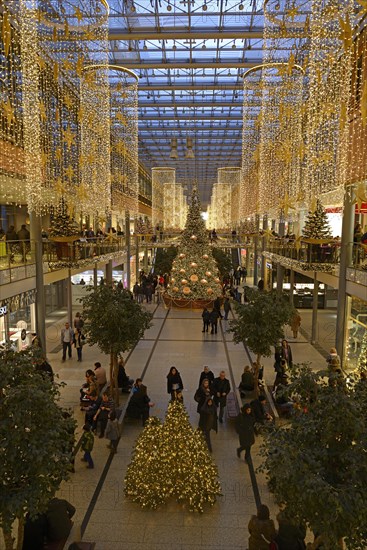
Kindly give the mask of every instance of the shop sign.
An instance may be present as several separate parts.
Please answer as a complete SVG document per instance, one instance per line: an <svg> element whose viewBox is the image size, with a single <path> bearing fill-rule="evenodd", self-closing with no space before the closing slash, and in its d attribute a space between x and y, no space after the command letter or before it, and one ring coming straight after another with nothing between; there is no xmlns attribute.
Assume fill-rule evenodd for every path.
<svg viewBox="0 0 367 550"><path fill-rule="evenodd" d="M7 306L5 305L6 306L1 306L0 309L0 316L3 316L7 314Z"/></svg>

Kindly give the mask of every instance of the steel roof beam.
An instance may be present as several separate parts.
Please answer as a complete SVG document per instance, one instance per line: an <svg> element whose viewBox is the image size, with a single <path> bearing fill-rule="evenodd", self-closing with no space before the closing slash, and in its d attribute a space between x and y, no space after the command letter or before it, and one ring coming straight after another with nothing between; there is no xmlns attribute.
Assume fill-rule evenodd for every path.
<svg viewBox="0 0 367 550"><path fill-rule="evenodd" d="M263 27L253 27L253 30L243 30L239 31L238 27L232 28L226 27L222 30L216 30L208 31L207 28L200 29L195 26L195 31L181 30L173 28L161 30L161 32L156 31L151 28L142 28L140 27L131 32L124 30L114 29L110 29L108 40L134 41L155 40L189 40L230 39L239 39L252 38L263 39Z"/></svg>
<svg viewBox="0 0 367 550"><path fill-rule="evenodd" d="M139 85L139 91L155 91L165 91L170 92L180 90L243 90L243 84L216 84L208 82L208 84L179 84L175 83L174 85L165 84Z"/></svg>
<svg viewBox="0 0 367 550"><path fill-rule="evenodd" d="M212 101L208 102L203 99L202 101L193 102L178 101L167 102L167 101L160 102L160 101L155 102L151 101L139 101L139 108L181 108L185 108L194 107L198 109L206 108L219 107L217 108L225 107L238 108L242 108L244 102L240 101L235 102L223 101Z"/></svg>
<svg viewBox="0 0 367 550"><path fill-rule="evenodd" d="M124 67L132 69L185 69L218 68L222 69L227 68L237 69L238 68L252 68L262 62L259 59L250 61L239 61L238 59L231 61L224 61L219 59L218 61L211 61L196 59L191 60L193 61L178 62L174 60L167 62L163 62L160 60L153 60L148 62L144 62L124 60L123 65ZM111 65L117 64L121 64L121 62L111 63ZM185 77L185 74L180 76Z"/></svg>
<svg viewBox="0 0 367 550"><path fill-rule="evenodd" d="M178 122L181 120L193 120L193 115L180 114L179 118L176 117L175 114L171 115L164 114L160 115L145 115L139 119L143 122L146 120L177 120ZM228 114L230 115L215 114L211 113L206 115L200 114L195 114L195 119L198 120L242 120L243 119L242 115Z"/></svg>

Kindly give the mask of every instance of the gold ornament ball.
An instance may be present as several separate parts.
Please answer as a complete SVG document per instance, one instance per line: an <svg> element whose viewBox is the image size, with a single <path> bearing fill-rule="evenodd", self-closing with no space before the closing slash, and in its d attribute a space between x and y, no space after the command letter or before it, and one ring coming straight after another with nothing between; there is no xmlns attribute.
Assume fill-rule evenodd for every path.
<svg viewBox="0 0 367 550"><path fill-rule="evenodd" d="M195 274L194 274L190 276L190 280L193 282L197 282L198 280L198 276Z"/></svg>
<svg viewBox="0 0 367 550"><path fill-rule="evenodd" d="M175 278L172 277L171 280L172 284L173 283L175 282Z"/></svg>
<svg viewBox="0 0 367 550"><path fill-rule="evenodd" d="M188 287L184 287L183 289L183 293L186 295L190 294L191 293L191 289Z"/></svg>
<svg viewBox="0 0 367 550"><path fill-rule="evenodd" d="M206 275L207 277L211 277L211 275L212 275L210 271L206 271Z"/></svg>
<svg viewBox="0 0 367 550"><path fill-rule="evenodd" d="M172 269L172 271L176 271L176 267L172 267L171 271Z"/></svg>
<svg viewBox="0 0 367 550"><path fill-rule="evenodd" d="M178 292L179 290L180 289L176 286L171 289L175 292Z"/></svg>
<svg viewBox="0 0 367 550"><path fill-rule="evenodd" d="M197 236L196 235L192 235L190 238L194 241L198 240L197 239Z"/></svg>
<svg viewBox="0 0 367 550"><path fill-rule="evenodd" d="M207 280L203 278L203 280L202 278L200 282L203 284L207 284L209 282Z"/></svg>
<svg viewBox="0 0 367 550"><path fill-rule="evenodd" d="M205 254L201 257L206 260L210 257L206 254Z"/></svg>
<svg viewBox="0 0 367 550"><path fill-rule="evenodd" d="M181 284L185 285L186 284L189 282L185 279L182 279L181 282Z"/></svg>
<svg viewBox="0 0 367 550"><path fill-rule="evenodd" d="M213 295L213 289L212 288L208 288L207 290L207 294L211 295L212 293Z"/></svg>
<svg viewBox="0 0 367 550"><path fill-rule="evenodd" d="M194 268L197 267L197 263L193 262L189 265L192 265L190 266Z"/></svg>
<svg viewBox="0 0 367 550"><path fill-rule="evenodd" d="M220 281L221 280L217 277L213 280L215 280L215 282L219 283Z"/></svg>
<svg viewBox="0 0 367 550"><path fill-rule="evenodd" d="M184 268L181 268L180 271L180 273L185 273L186 272Z"/></svg>
<svg viewBox="0 0 367 550"><path fill-rule="evenodd" d="M179 256L180 260L181 259L185 258L186 255L183 253L182 252Z"/></svg>

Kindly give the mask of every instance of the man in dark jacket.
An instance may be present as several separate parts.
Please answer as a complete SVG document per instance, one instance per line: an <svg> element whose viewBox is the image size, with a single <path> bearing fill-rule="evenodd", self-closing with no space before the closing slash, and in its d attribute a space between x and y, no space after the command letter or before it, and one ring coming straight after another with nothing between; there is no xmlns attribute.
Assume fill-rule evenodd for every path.
<svg viewBox="0 0 367 550"><path fill-rule="evenodd" d="M210 317L211 315L207 308L204 308L202 314L203 323L203 327L202 332L208 332L209 327L210 323Z"/></svg>
<svg viewBox="0 0 367 550"><path fill-rule="evenodd" d="M239 440L240 446L237 450L237 455L239 459L242 451L245 450L245 460L248 460L250 457L251 446L255 443L255 432L254 427L255 421L250 404L246 404L242 407L241 411L236 420L236 429L239 436Z"/></svg>
<svg viewBox="0 0 367 550"><path fill-rule="evenodd" d="M74 515L76 510L69 502L64 499L53 498L49 503L46 514L47 522L47 537L49 541L61 541L65 539L69 536L72 527L72 523L71 519Z"/></svg>
<svg viewBox="0 0 367 550"><path fill-rule="evenodd" d="M272 416L265 411L265 407L266 397L263 395L259 395L259 397L251 402L250 404L254 418L256 423L263 424L267 421L271 421L272 420Z"/></svg>
<svg viewBox="0 0 367 550"><path fill-rule="evenodd" d="M30 233L27 228L25 224L23 224L18 232L17 237L19 241L21 248L22 256L24 262L26 259L26 255L29 250L30 244Z"/></svg>
<svg viewBox="0 0 367 550"><path fill-rule="evenodd" d="M227 396L230 391L230 382L226 379L225 375L225 371L221 371L219 377L215 378L212 386L212 390L214 397L214 401L216 405L220 407L219 412L219 422L222 423L223 419L224 409L226 405Z"/></svg>
<svg viewBox="0 0 367 550"><path fill-rule="evenodd" d="M200 387L202 383L202 382L204 379L208 379L211 387L214 381L215 377L214 378L214 373L210 370L208 366L204 366L202 373L201 371L198 387Z"/></svg>
<svg viewBox="0 0 367 550"><path fill-rule="evenodd" d="M213 309L210 313L211 332L211 334L215 333L216 334L217 333L218 325L218 319L220 315L220 314L217 309Z"/></svg>

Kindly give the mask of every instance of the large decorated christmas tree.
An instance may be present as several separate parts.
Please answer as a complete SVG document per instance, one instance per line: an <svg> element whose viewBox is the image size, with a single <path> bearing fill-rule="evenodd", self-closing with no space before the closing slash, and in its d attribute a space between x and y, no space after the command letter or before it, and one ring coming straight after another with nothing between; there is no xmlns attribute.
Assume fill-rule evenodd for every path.
<svg viewBox="0 0 367 550"><path fill-rule="evenodd" d="M217 468L212 459L201 431L192 429L188 415L183 403L175 401L169 405L164 424L154 417L149 419L137 442L133 455L132 461L128 467L125 479L125 495L144 508L156 508L171 498L175 498L179 502L186 503L191 511L198 511L203 512L205 505L214 505L217 495L221 494Z"/></svg>
<svg viewBox="0 0 367 550"><path fill-rule="evenodd" d="M201 207L197 187L194 186L185 226L180 242L176 259L174 260L167 294L174 299L210 300L222 294L221 287L217 265L212 253L207 232L204 221L201 216Z"/></svg>
<svg viewBox="0 0 367 550"><path fill-rule="evenodd" d="M307 239L314 239L319 240L332 238L331 231L327 217L324 208L319 199L317 199L316 206L314 210L308 212L307 218L305 222L305 226L303 230L303 237Z"/></svg>

